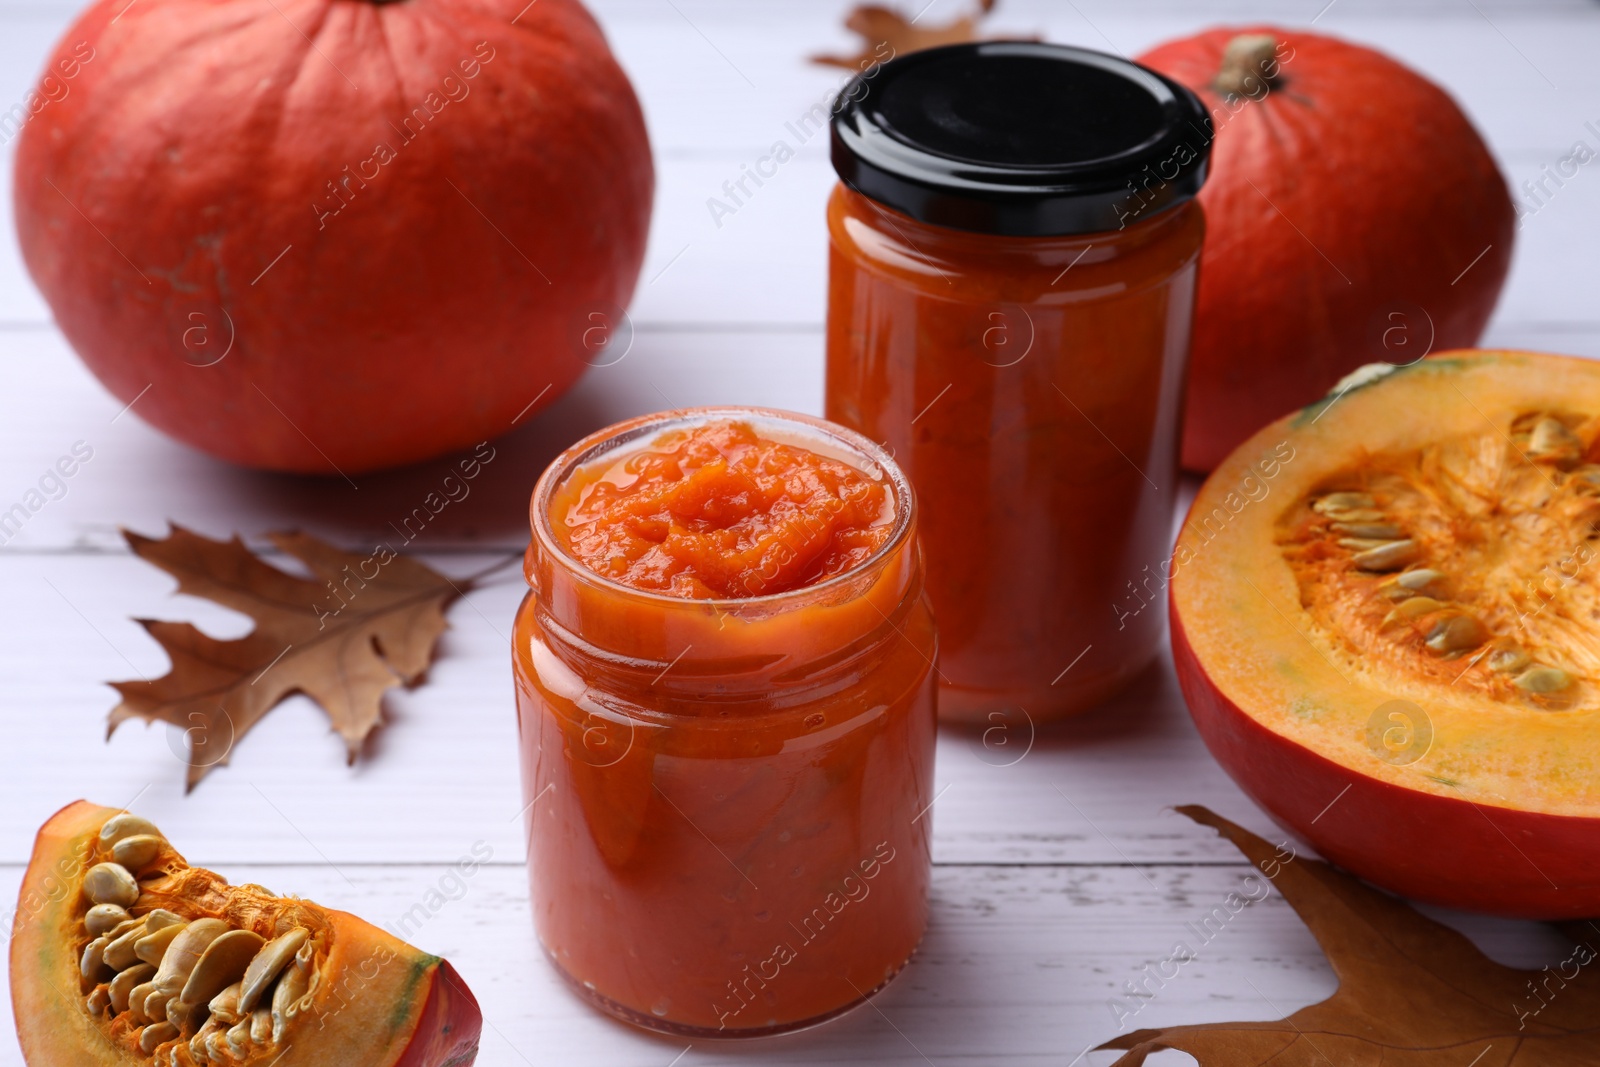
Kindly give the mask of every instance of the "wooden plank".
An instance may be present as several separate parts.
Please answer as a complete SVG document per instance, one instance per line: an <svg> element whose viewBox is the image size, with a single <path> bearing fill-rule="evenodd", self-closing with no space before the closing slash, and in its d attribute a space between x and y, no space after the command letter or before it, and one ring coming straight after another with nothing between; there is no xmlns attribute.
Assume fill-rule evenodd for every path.
<svg viewBox="0 0 1600 1067"><path fill-rule="evenodd" d="M166 671L164 654L130 617L185 619L220 637L238 636L249 627L245 618L191 597L169 598L171 579L129 555L28 555L0 556L0 585L28 617L0 646L0 717L12 724L11 749L29 755L13 774L0 777L0 857L24 855L34 828L58 807L81 796L107 805L132 807L214 862L446 862L462 837L485 839L507 860L523 855L516 729L508 665L511 618L525 590L514 568L457 604L427 685L391 695L389 719L353 769L319 708L296 697L268 716L186 800L181 791L184 735L175 727L127 724L106 744L104 718L116 699L105 680L155 676ZM1020 719L980 732L947 731L940 737L934 822L936 858L951 862L1087 863L1226 860L1228 849L1166 810L1176 804L1202 802L1265 833L1270 825L1207 755L1185 712L1169 668L1163 663L1117 700L1088 717L1048 730ZM424 557L450 574L480 571L495 556Z"/></svg>
<svg viewBox="0 0 1600 1067"><path fill-rule="evenodd" d="M936 867L930 932L910 967L868 1007L806 1034L733 1047L649 1037L607 1021L568 993L544 958L532 933L523 870L496 858L465 880L441 866L229 866L223 873L358 912L373 922L408 931L416 944L450 959L477 994L486 1019L480 1064L581 1063L595 1067L693 1067L759 1056L763 1063L798 1065L885 1063L909 1067L1004 1064L1022 1067L1105 1064L1115 1057L1096 1053L1075 1061L1080 1051L1130 1029L1148 1026L1275 1017L1332 994L1336 982L1312 939L1283 900L1242 865L1145 869ZM1493 955L1510 963L1536 967L1563 959L1566 947L1546 929L1526 924L1450 916ZM0 896L14 900L18 868L0 868ZM1160 972L1180 941L1197 957L1175 968ZM1255 902L1230 915L1224 903L1231 892ZM447 899L433 910L413 911L432 890ZM14 1046L0 1045L0 1065L21 1063ZM1192 1062L1175 1056L1151 1058L1152 1067ZM465 837L454 844L463 857L475 842ZM1130 995L1129 983L1149 992Z"/></svg>

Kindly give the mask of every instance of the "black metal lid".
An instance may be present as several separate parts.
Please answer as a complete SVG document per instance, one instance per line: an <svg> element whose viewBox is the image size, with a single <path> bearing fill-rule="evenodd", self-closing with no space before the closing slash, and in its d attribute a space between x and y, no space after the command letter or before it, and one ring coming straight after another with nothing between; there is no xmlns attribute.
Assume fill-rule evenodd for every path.
<svg viewBox="0 0 1600 1067"><path fill-rule="evenodd" d="M1039 236L1114 231L1192 198L1204 182L1212 134L1209 115L1197 97L1182 85L1130 61L1088 49L1029 42L983 42L930 49L898 58L857 75L843 90L832 124L831 159L840 179L853 190L917 220L953 228L1009 236Z"/></svg>

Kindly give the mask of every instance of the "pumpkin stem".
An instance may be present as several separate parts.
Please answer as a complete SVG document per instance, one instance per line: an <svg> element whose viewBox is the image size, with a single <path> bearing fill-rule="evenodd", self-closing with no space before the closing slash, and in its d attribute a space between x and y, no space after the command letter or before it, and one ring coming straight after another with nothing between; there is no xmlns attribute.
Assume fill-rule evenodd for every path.
<svg viewBox="0 0 1600 1067"><path fill-rule="evenodd" d="M1277 82L1280 71L1276 56L1278 43L1275 37L1269 34L1244 34L1232 38L1225 47L1221 67L1212 85L1217 91L1232 96L1260 97Z"/></svg>

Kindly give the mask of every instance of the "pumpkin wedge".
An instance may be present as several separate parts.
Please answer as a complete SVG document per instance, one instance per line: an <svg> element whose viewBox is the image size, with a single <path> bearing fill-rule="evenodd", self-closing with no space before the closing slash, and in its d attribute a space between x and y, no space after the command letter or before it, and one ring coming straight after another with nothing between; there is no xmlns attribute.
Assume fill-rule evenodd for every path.
<svg viewBox="0 0 1600 1067"><path fill-rule="evenodd" d="M357 918L298 899L277 897L256 885L231 886L216 873L188 865L152 824L137 816L79 801L59 811L40 830L20 894L10 952L11 989L19 1041L29 1067L148 1064L164 1067L197 1067L201 1064L291 1067L466 1067L475 1057L482 1019L475 999L446 961L423 953Z"/></svg>
<svg viewBox="0 0 1600 1067"><path fill-rule="evenodd" d="M1355 372L1321 402L1264 428L1227 458L1200 490L1167 568L1175 661L1189 709L1214 756L1263 809L1333 862L1403 896L1484 912L1553 920L1600 913L1600 362L1522 352L1456 351L1400 368L1381 365Z"/></svg>

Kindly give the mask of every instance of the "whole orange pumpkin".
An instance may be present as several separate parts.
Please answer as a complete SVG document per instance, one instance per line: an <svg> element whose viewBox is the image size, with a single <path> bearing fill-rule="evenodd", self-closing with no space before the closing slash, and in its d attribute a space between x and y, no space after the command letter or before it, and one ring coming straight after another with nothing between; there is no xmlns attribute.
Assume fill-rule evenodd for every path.
<svg viewBox="0 0 1600 1067"><path fill-rule="evenodd" d="M1510 264L1516 216L1507 186L1484 142L1455 102L1432 82L1376 51L1329 37L1269 27L1215 29L1158 46L1139 61L1193 88L1212 111L1215 132L1210 177L1200 195L1208 220L1194 324L1183 450L1184 466L1207 471L1271 419L1318 399L1348 371L1377 359L1405 365L1429 351L1475 345L1488 321Z"/></svg>
<svg viewBox="0 0 1600 1067"><path fill-rule="evenodd" d="M24 259L68 339L102 382L143 419L196 448L244 465L285 471L351 474L420 460L500 434L573 384L630 298L642 259L655 180L638 99L593 19L576 0L100 0L68 30L48 63L50 93L32 94L16 161L15 206Z"/></svg>

